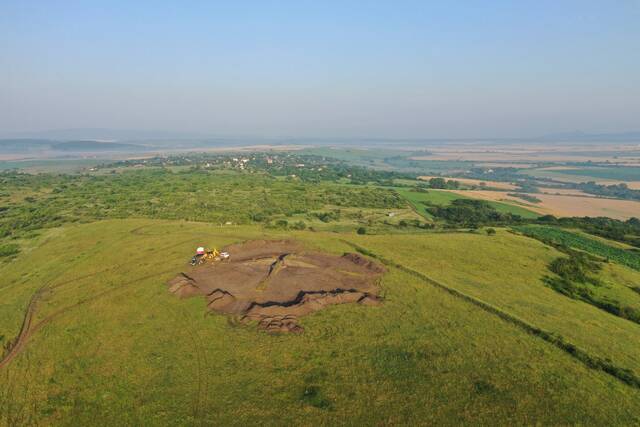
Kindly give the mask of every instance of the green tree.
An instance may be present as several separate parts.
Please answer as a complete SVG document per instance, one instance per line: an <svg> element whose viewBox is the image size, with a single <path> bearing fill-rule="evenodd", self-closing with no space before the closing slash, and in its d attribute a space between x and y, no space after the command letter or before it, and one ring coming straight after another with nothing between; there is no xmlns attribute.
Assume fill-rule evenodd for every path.
<svg viewBox="0 0 640 427"><path fill-rule="evenodd" d="M437 178L432 178L429 180L429 184L431 188L438 189L445 189L446 187L446 180L443 178L439 178L435 177Z"/></svg>
<svg viewBox="0 0 640 427"><path fill-rule="evenodd" d="M292 223L292 228L296 230L303 230L307 227L306 226L305 222L301 221L298 221L293 224Z"/></svg>

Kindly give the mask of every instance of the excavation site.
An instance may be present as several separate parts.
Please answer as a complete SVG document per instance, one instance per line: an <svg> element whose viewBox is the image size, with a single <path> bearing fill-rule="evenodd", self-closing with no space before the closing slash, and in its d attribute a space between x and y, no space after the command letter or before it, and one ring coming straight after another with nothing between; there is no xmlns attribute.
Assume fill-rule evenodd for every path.
<svg viewBox="0 0 640 427"><path fill-rule="evenodd" d="M259 328L268 332L302 332L303 328L297 323L300 317L334 304L353 303L369 305L380 304L377 281L385 271L383 266L355 253L348 253L341 256L305 250L299 243L289 240L255 240L224 247L221 252L199 249L190 266L168 283L170 292L181 298L204 296L209 311L239 316L243 322L256 321Z"/></svg>

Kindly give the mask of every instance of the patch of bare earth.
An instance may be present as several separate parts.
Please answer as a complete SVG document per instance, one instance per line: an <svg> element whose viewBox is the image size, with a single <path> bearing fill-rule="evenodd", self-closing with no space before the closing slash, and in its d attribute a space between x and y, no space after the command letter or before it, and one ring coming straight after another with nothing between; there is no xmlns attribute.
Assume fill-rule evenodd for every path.
<svg viewBox="0 0 640 427"><path fill-rule="evenodd" d="M182 298L202 295L206 299L208 310L226 314L239 315L243 321L257 321L260 328L270 332L302 332L302 327L297 323L300 317L334 304L353 303L372 305L379 303L377 280L385 271L384 267L357 254L349 253L342 256L306 251L298 243L288 240L270 241L260 240L230 245L223 249L231 255L228 260L210 263L192 267L168 282L170 292Z"/></svg>

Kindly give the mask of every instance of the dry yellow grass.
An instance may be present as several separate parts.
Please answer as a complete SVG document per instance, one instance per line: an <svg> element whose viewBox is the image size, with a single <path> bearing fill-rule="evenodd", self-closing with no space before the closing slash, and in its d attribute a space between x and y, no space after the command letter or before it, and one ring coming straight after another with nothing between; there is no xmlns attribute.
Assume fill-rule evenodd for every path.
<svg viewBox="0 0 640 427"><path fill-rule="evenodd" d="M537 197L542 200L541 204L553 214L559 216L605 216L618 219L627 219L631 217L640 217L640 202L625 200L606 199L602 198L553 195L537 195Z"/></svg>
<svg viewBox="0 0 640 427"><path fill-rule="evenodd" d="M485 162L483 163L479 163L475 166L491 168L514 168L523 169L532 168L537 165L530 163L524 163L502 162Z"/></svg>
<svg viewBox="0 0 640 427"><path fill-rule="evenodd" d="M530 194L541 200L541 203L529 203L521 199L508 195L504 192L479 190L450 190L456 193L466 196L492 201L499 201L524 206L528 209L543 214L550 214L556 216L588 216L593 217L604 216L619 219L627 219L631 217L640 217L640 202L625 200L607 199L603 198L567 195L535 194Z"/></svg>
<svg viewBox="0 0 640 427"><path fill-rule="evenodd" d="M616 179L610 179L590 177L586 169L584 175L571 175L561 173L565 170L570 170L575 169L575 167L565 166L552 166L538 169L531 175L536 176L541 176L551 178L557 181L571 183L577 183L591 181L601 185L616 185L624 183L631 189L640 190L640 181L627 181ZM638 166L631 163L626 164L626 166Z"/></svg>
<svg viewBox="0 0 640 427"><path fill-rule="evenodd" d="M531 145L515 144L507 146L501 145L485 145L475 144L469 145L462 144L430 148L431 155L412 157L416 160L455 160L485 162L561 162L570 161L574 162L585 161L610 161L614 163L623 163L627 165L634 165L640 163L640 159L637 155L637 145L631 144L622 144L601 146L595 145L578 146L572 145ZM609 154L614 151L627 154L616 156Z"/></svg>
<svg viewBox="0 0 640 427"><path fill-rule="evenodd" d="M627 186L632 189L636 190L640 190L640 181L629 181L631 182L626 182Z"/></svg>
<svg viewBox="0 0 640 427"><path fill-rule="evenodd" d="M464 184L471 185L481 185L482 182L488 187L490 187L508 190L515 190L517 187L511 183L494 181L487 181L474 179L445 177L439 177L449 180L454 180ZM428 180L432 178L439 178L434 176L420 176L419 179L424 180Z"/></svg>
<svg viewBox="0 0 640 427"><path fill-rule="evenodd" d="M558 195L579 196L588 196L588 194L583 192L582 190L572 189L563 189L551 188L539 187L538 190L544 194L549 194L553 195L560 194Z"/></svg>

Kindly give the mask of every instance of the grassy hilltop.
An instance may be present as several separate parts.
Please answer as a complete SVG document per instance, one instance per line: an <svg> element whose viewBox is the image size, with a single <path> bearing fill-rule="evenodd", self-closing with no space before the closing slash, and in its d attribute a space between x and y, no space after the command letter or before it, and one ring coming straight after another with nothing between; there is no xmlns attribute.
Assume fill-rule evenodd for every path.
<svg viewBox="0 0 640 427"><path fill-rule="evenodd" d="M0 425L47 425L446 424L605 424L632 425L640 423L640 220L540 217L516 204L484 201L442 190L404 173L363 168L322 157L267 153L164 158L120 162L75 175L2 173L0 201ZM299 319L304 333L270 335L234 316L209 313L203 298L179 299L168 291L166 283L186 268L195 246L221 247L249 239L295 239L309 249L337 254L356 252L387 267L380 283L382 305L337 304Z"/></svg>
<svg viewBox="0 0 640 427"><path fill-rule="evenodd" d="M43 234L28 254L3 268L1 332L7 337L17 333L32 293L44 286L48 289L37 304L32 322L36 327L23 351L1 371L0 404L3 423L185 424L214 423L219 424L272 423L338 423L346 417L356 423L606 423L631 424L639 422L640 391L601 371L590 368L566 352L486 310L393 266L382 282L385 303L379 307L335 306L303 319L305 334L269 336L221 315L202 316L204 302L199 299L180 300L169 294L164 283L182 269L195 244L204 243L220 246L245 239L283 237L283 233L250 226L215 226L197 223L144 220L123 220L65 227ZM312 247L335 253L354 250L349 241L531 323L561 335L584 350L640 372L636 356L640 327L566 298L544 287L538 278L545 274L544 262L557 255L554 250L529 239L501 231L494 236L479 234L357 236L304 232L286 233Z"/></svg>

